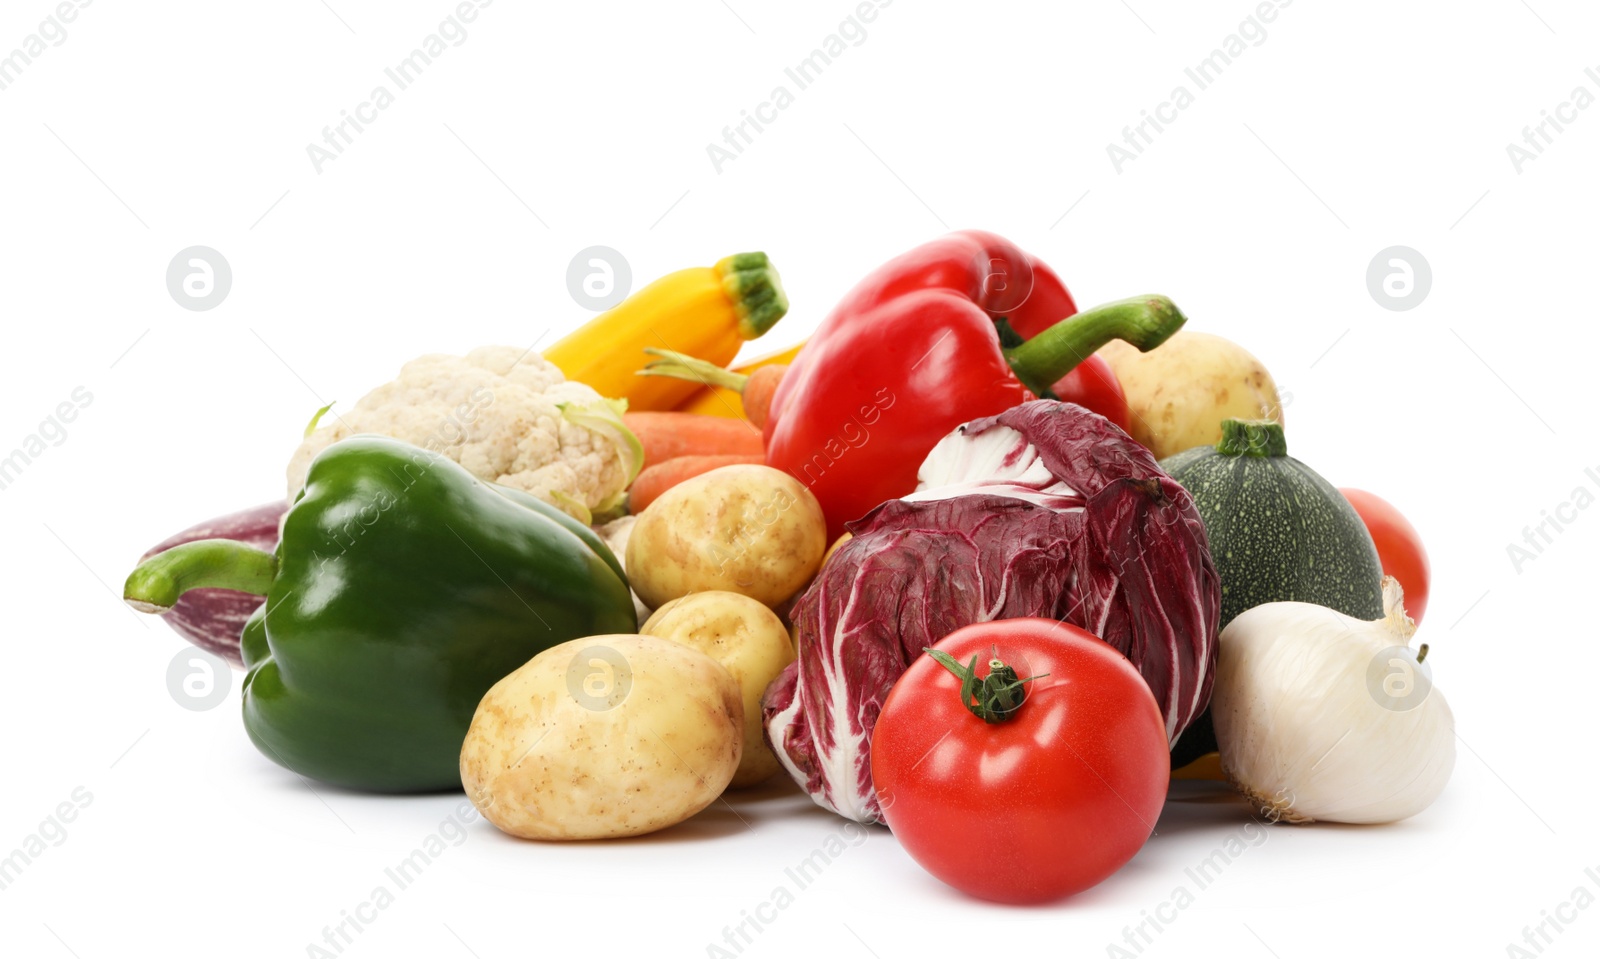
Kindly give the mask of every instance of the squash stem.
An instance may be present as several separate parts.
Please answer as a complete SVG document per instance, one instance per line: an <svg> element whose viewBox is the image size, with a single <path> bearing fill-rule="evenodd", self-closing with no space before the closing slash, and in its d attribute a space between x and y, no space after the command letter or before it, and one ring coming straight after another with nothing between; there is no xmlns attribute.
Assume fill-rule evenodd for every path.
<svg viewBox="0 0 1600 959"><path fill-rule="evenodd" d="M1242 420L1229 418L1222 422L1222 437L1215 448L1220 454L1228 456L1247 456L1261 458L1279 458L1287 456L1287 446L1282 424L1274 420Z"/></svg>
<svg viewBox="0 0 1600 959"><path fill-rule="evenodd" d="M778 273L764 252L749 252L726 257L715 265L714 270L737 315L739 335L747 340L758 338L787 313L789 304Z"/></svg>

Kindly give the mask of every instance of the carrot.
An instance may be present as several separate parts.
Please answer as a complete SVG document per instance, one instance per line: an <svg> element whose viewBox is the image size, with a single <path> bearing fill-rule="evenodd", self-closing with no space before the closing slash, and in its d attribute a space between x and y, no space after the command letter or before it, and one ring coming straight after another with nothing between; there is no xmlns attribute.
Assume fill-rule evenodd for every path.
<svg viewBox="0 0 1600 959"><path fill-rule="evenodd" d="M787 365L762 366L750 373L741 390L742 403L747 417L754 426L764 429L769 413L774 395L788 367Z"/></svg>
<svg viewBox="0 0 1600 959"><path fill-rule="evenodd" d="M723 454L719 455L683 456L649 466L639 473L629 491L628 503L629 513L640 514L665 492L678 484L723 466L746 464L764 464L764 457L760 455Z"/></svg>
<svg viewBox="0 0 1600 959"><path fill-rule="evenodd" d="M759 456L763 451L762 433L748 422L690 413L650 411L624 414L624 422L639 438L644 447L644 464L648 467L686 456L728 455Z"/></svg>
<svg viewBox="0 0 1600 959"><path fill-rule="evenodd" d="M733 418L738 418L742 415L739 389L713 385L705 385L689 398L677 406L676 410ZM734 374L748 375L765 366L789 366L805 345L803 341L784 350L766 354L730 368L726 372ZM671 375L652 370L651 375Z"/></svg>
<svg viewBox="0 0 1600 959"><path fill-rule="evenodd" d="M647 347L645 352L661 358L646 365L639 375L658 376L692 380L704 383L713 403L719 403L717 389L739 392L745 416L757 428L764 428L776 389L788 367L787 363L763 363L749 367L747 373L724 369L703 360L668 350ZM722 415L722 411L702 404L698 408L707 410L713 415Z"/></svg>

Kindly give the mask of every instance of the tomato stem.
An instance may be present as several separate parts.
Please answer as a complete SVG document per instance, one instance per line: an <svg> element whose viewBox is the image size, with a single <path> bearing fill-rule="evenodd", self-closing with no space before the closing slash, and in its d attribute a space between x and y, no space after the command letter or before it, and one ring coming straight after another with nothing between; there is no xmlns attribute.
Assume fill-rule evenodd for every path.
<svg viewBox="0 0 1600 959"><path fill-rule="evenodd" d="M977 676L978 655L974 655L968 664L963 665L945 652L931 648L923 648L925 652L961 681L961 694L963 706L990 725L1013 719L1026 698L1025 684L1048 674L1019 678L1016 670L995 655L988 661L989 673L981 678Z"/></svg>

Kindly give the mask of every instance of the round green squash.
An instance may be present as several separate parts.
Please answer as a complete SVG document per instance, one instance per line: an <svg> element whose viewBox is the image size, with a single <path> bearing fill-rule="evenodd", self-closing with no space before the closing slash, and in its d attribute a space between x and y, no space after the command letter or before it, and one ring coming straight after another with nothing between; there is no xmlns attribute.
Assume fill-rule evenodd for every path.
<svg viewBox="0 0 1600 959"><path fill-rule="evenodd" d="M1229 420L1223 421L1223 437L1216 447L1195 447L1162 460L1160 466L1188 490L1205 525L1221 583L1220 629L1247 609L1271 602L1296 601L1322 605L1363 621L1383 617L1381 565L1373 541L1359 515L1338 490L1305 464L1289 456L1282 427L1278 422ZM1174 769L1216 748L1208 711L1177 743L1173 755Z"/></svg>

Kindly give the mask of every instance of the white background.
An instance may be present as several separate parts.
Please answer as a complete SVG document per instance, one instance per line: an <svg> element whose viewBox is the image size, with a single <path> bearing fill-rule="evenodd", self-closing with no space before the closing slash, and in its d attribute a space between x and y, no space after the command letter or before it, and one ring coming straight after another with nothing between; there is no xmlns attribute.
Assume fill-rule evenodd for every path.
<svg viewBox="0 0 1600 959"><path fill-rule="evenodd" d="M601 243L627 255L637 281L745 249L769 251L795 304L769 345L800 339L853 282L887 258L950 229L978 225L1004 234L1057 267L1083 305L1151 290L1172 295L1199 328L1240 340L1272 368L1289 399L1290 450L1335 482L1376 490L1402 507L1429 540L1436 581L1421 639L1459 722L1458 770L1440 802L1394 828L1274 827L1143 949L1146 956L1498 955L1571 896L1600 859L1593 796L1594 576L1600 510L1583 511L1535 560L1514 568L1506 546L1593 481L1594 230L1600 109L1589 108L1519 173L1505 148L1582 85L1599 94L1600 11L1574 0L1294 3L1120 175L1105 152L1250 13L1252 2L894 3L720 175L705 152L855 8L849 1L792 5L754 0L595 4L496 4L319 175L305 151L453 9L448 1L116 4L100 0L0 95L0 313L5 323L0 452L11 450L79 385L94 396L75 423L0 496L7 629L0 675L0 856L22 842L80 785L93 802L0 896L6 955L302 956L455 808L460 797L375 798L308 786L257 755L238 722L238 691L209 713L180 709L164 681L179 638L122 607L115 590L141 550L191 522L281 495L283 467L309 414L326 400L352 402L415 354L555 338L584 319L563 279L574 252ZM359 956L702 955L843 822L775 788L643 841L558 846L513 842L480 821L344 951ZM1001 909L964 899L924 874L882 829L838 859L745 949L745 956L907 957L975 951L1101 956L1249 818L1241 803L1215 793L1171 802L1146 850L1103 886L1048 909ZM163 282L174 253L196 243L222 250L235 272L231 296L210 313L179 309ZM1413 246L1432 263L1432 293L1407 313L1379 308L1364 279L1376 251ZM24 39L54 8L48 0L8 0L0 14L0 52ZM1545 949L1551 957L1595 954L1600 909L1589 908Z"/></svg>

